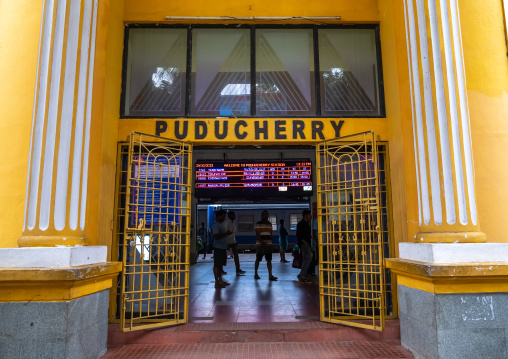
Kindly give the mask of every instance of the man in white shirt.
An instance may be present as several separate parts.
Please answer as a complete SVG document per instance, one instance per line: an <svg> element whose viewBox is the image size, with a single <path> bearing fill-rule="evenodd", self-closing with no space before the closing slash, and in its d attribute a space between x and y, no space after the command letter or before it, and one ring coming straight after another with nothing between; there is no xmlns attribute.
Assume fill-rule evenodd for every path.
<svg viewBox="0 0 508 359"><path fill-rule="evenodd" d="M232 212L228 212L228 218L225 222L225 225L228 232L231 232L231 234L227 236L228 247L226 248L232 251L236 269L236 276L240 276L245 274L245 271L241 270L240 265L238 251L238 246L236 241L235 234L236 228L233 222L236 218L235 212L231 211Z"/></svg>

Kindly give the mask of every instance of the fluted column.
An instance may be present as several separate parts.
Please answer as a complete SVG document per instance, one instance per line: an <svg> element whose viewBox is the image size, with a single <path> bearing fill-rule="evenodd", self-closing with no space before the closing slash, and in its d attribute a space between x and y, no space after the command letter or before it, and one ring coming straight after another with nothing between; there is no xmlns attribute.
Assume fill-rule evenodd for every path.
<svg viewBox="0 0 508 359"><path fill-rule="evenodd" d="M480 230L475 195L473 155L471 144L469 115L460 26L459 2L455 0L404 0L405 8L410 77L412 92L412 114L416 165L418 182L420 231L415 238L415 242L485 242L487 237Z"/></svg>
<svg viewBox="0 0 508 359"><path fill-rule="evenodd" d="M17 242L20 247L32 246L85 245L88 239L84 236L87 193L88 163L95 41L98 0L44 0L43 5L36 86L34 100L34 105L23 235Z"/></svg>

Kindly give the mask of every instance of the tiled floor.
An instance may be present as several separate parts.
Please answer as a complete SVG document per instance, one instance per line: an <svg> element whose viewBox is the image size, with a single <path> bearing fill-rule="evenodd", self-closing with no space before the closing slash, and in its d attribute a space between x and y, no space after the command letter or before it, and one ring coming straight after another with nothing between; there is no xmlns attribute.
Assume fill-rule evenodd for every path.
<svg viewBox="0 0 508 359"><path fill-rule="evenodd" d="M204 261L201 256L197 264L190 267L189 324L145 333L144 339L136 344L110 346L102 359L157 359L168 358L207 359L222 358L248 359L369 358L413 358L409 352L401 347L399 339L363 340L367 338L381 338L372 334L354 330L346 335L338 331L347 328L319 321L319 290L316 277L314 284L303 284L296 279L299 269L293 269L291 263L281 263L278 254L274 254L273 274L280 279L275 282L269 281L265 262L261 262L259 270L260 280L254 280L254 254L240 254L241 268L246 271L245 276L235 276L234 260L229 260L225 269L229 274L223 277L232 284L224 289L215 289L212 274L213 260L209 254ZM138 337L130 337L122 343L134 343ZM135 335L140 332L125 333ZM290 254L287 259L292 260Z"/></svg>
<svg viewBox="0 0 508 359"><path fill-rule="evenodd" d="M296 277L300 270L292 267L291 263L281 263L279 255L275 254L272 262L273 274L280 279L275 282L269 280L265 261L261 262L258 273L261 279L254 280L254 265L255 255L240 253L240 267L247 272L242 276L236 276L234 263L232 259L228 260L228 265L224 268L227 273L223 278L232 284L224 289L215 289L212 275L213 260L209 254L204 261L200 256L198 263L191 267L190 282L189 322L204 322L208 323L231 322L243 323L250 322L289 322L315 320L319 319L319 290L317 284L304 284L298 281ZM290 255L286 259L293 259Z"/></svg>
<svg viewBox="0 0 508 359"><path fill-rule="evenodd" d="M223 343L215 344L211 343L160 345L133 345L111 348L102 359L138 359L142 358L151 359L181 359L234 359L305 359L314 358L318 359L359 358L413 358L409 352L400 347L396 341L387 342L353 341L335 341L333 342L303 342L281 343Z"/></svg>

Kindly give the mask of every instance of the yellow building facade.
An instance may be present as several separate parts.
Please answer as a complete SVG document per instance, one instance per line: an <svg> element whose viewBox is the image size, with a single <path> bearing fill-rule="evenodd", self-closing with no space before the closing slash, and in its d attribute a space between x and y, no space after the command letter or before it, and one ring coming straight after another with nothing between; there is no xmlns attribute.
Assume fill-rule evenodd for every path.
<svg viewBox="0 0 508 359"><path fill-rule="evenodd" d="M0 145L5 158L1 165L0 200L3 206L0 222L4 230L0 246L7 257L14 258L4 267L0 262L1 303L16 303L33 300L65 303L102 293L102 301L120 269L116 235L118 143L126 142L133 131L191 144L196 152L201 148L242 146L318 147L321 142L373 130L376 140L386 146L389 167L385 169L390 189L390 233L393 252L383 265L390 268L399 286L399 312L403 345L424 357L445 357L458 346L443 344L440 335L455 338L450 328L436 324L435 334L428 334L431 324L421 324L432 343L426 353L417 339L421 311L409 312L412 303L424 301L437 313L440 309L458 316L475 311L474 296L495 306L505 302L508 258L502 254L508 242L503 228L508 219L508 174L502 155L508 151L508 75L506 1L443 0L279 1L207 1L60 0L0 2L0 68L2 121ZM125 112L128 35L132 29L195 28L278 28L285 26L298 29L371 28L377 35L378 73L381 109L377 115L331 116L199 116L136 116ZM80 255L96 260L69 262L56 266L28 261L23 267L15 262L39 256L30 249L91 251ZM196 202L189 201L190 222L195 221L192 206ZM477 330L465 319L465 332ZM457 295L462 296L465 306L456 305ZM33 271L45 266L43 278ZM487 322L496 315L490 311L484 316ZM462 340L480 340L472 335Z"/></svg>

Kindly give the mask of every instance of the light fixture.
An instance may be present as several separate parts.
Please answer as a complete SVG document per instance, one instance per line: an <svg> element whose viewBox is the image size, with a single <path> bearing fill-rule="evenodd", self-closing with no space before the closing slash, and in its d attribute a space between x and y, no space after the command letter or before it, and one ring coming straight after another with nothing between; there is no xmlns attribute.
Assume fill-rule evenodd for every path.
<svg viewBox="0 0 508 359"><path fill-rule="evenodd" d="M229 16L211 17L180 16L165 16L165 20L192 20L221 21L230 20L253 21L263 21L268 20L272 21L299 20L333 21L341 20L341 16L316 16L304 17L300 16L296 17L266 17L262 16L258 17L233 17Z"/></svg>

